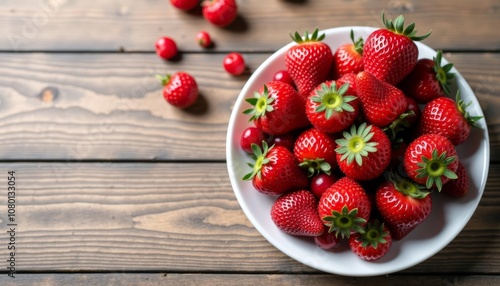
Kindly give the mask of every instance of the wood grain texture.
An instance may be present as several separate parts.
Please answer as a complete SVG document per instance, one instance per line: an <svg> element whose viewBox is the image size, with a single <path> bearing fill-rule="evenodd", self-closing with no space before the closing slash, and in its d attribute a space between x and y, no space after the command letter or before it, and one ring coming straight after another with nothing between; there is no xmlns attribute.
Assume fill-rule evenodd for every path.
<svg viewBox="0 0 500 286"><path fill-rule="evenodd" d="M254 228L242 211L234 195L228 179L225 163L151 163L147 164L123 163L2 163L0 167L0 173L7 174L8 169L16 171L17 192L16 221L17 225L16 242L19 250L16 256L17 271L69 271L128 271L262 273L320 273L301 264L283 254L266 241ZM485 193L478 208L462 232L444 249L426 261L401 272L406 274L455 273L484 274L499 274L500 266L499 210L500 197L499 184L500 166L493 165ZM7 230L5 195L0 198L1 229ZM0 241L7 241L7 231L0 231ZM1 248L0 257L8 257L7 248Z"/></svg>
<svg viewBox="0 0 500 286"><path fill-rule="evenodd" d="M222 30L206 22L201 16L200 11L184 12L177 10L167 1L159 0L137 1L129 0L123 1L113 0L95 5L83 0L42 0L35 3L11 0L4 0L0 12L0 50L33 51L64 51L153 51L156 38L165 35L171 36L178 42L180 49L187 51L201 51L194 38L199 30L207 30L217 42L215 50L220 51L240 50L245 51L273 51L290 41L290 32L354 25L382 27L380 14L384 10L391 19L400 14L404 14L408 23L416 22L418 30L422 33L432 30L434 34L425 42L435 48L454 50L500 50L499 34L496 28L500 14L500 4L498 0L476 1L434 1L430 0L420 1L403 0L379 1L359 0L355 1L335 0L293 1L282 0L266 2L264 10L260 0L238 1L239 16L233 25Z"/></svg>
<svg viewBox="0 0 500 286"><path fill-rule="evenodd" d="M31 160L36 159L72 161L85 160L224 160L227 125L236 98L249 76L270 54L244 53L249 69L243 76L233 77L224 72L221 65L223 54L186 54L179 62L161 62L154 54L63 54L41 53L15 54L0 54L0 157L4 160ZM500 54L490 53L446 53L446 58L455 64L475 92L485 113L490 133L492 161L500 161L500 123L495 114L500 107L500 73L497 68L500 64ZM161 93L161 87L154 76L159 73L182 71L189 71L196 79L200 88L201 98L194 106L186 110L174 108L165 102ZM48 87L55 89L52 99L50 92L43 92Z"/></svg>
<svg viewBox="0 0 500 286"><path fill-rule="evenodd" d="M170 273L139 273L135 274L125 273L112 273L108 274L20 274L14 279L7 278L0 276L0 283L5 286L11 286L37 285L41 286L64 285L85 285L89 286L104 285L114 286L121 285L147 286L151 285L194 286L202 285L207 286L215 286L238 285L242 286L265 285L273 286L290 285L306 285L325 286L336 285L353 286L369 284L375 286L400 285L415 286L425 285L442 286L456 285L463 286L486 286L498 284L500 280L495 276L471 275L455 275L433 276L420 275L416 276L408 275L395 275L364 278L360 277L356 278L332 275L312 274L314 275L293 274L287 275L269 274L192 274Z"/></svg>

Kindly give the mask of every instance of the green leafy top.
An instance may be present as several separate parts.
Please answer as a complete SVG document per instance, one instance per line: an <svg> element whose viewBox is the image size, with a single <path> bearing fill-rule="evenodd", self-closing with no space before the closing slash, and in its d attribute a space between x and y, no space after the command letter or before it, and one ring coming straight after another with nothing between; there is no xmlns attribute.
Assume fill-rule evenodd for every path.
<svg viewBox="0 0 500 286"><path fill-rule="evenodd" d="M265 84L263 88L263 93L254 92L254 97L245 99L249 103L254 107L243 111L244 114L250 114L251 116L249 120L250 121L257 119L264 116L267 112L271 112L275 109L272 104L276 98L270 97L267 86Z"/></svg>
<svg viewBox="0 0 500 286"><path fill-rule="evenodd" d="M351 28L350 37L353 43L354 47L355 50L358 54L363 55L363 53L364 41L362 37L359 37L356 41L354 38L354 33L352 29Z"/></svg>
<svg viewBox="0 0 500 286"><path fill-rule="evenodd" d="M260 178L261 176L261 172L262 166L270 162L270 160L266 157L270 149L271 150L272 149L274 145L270 147L267 145L266 141L262 141L262 150L257 144L253 143L251 144L251 148L253 152L252 156L255 161L253 162L255 163L246 163L252 168L251 172L246 174L242 179L245 180L250 180L254 178L256 176Z"/></svg>
<svg viewBox="0 0 500 286"><path fill-rule="evenodd" d="M367 123L362 123L357 129L355 125L351 126L350 132L344 131L343 134L343 138L335 140L339 147L334 150L341 155L340 161L347 160L347 164L351 164L354 160L361 167L363 158L371 152L376 152L377 150L376 146L380 143L376 142L371 142L374 132L371 131L372 125L367 126Z"/></svg>
<svg viewBox="0 0 500 286"><path fill-rule="evenodd" d="M330 85L323 83L320 85L321 89L316 91L316 95L312 96L311 100L319 104L315 110L317 112L325 112L325 117L327 120L331 118L334 112L343 112L341 111L353 112L355 111L353 107L348 103L358 98L351 95L345 95L345 94L349 87L349 83L343 84L337 91L337 86L335 81L332 81Z"/></svg>
<svg viewBox="0 0 500 286"><path fill-rule="evenodd" d="M457 156L447 156L447 152L445 151L440 154L439 155L437 149L434 149L430 158L423 156L421 158L422 161L416 164L420 168L416 170L417 173L416 178L426 178L426 186L429 190L434 184L437 188L440 192L443 184L442 180L444 176L450 179L457 179L458 177L455 173L448 168L448 165L457 160Z"/></svg>
<svg viewBox="0 0 500 286"><path fill-rule="evenodd" d="M362 247L366 248L371 246L376 249L379 244L383 244L387 242L385 237L390 233L384 229L384 224L379 222L378 220L374 220L368 222L364 229L364 233L363 233L357 238L361 243Z"/></svg>
<svg viewBox="0 0 500 286"><path fill-rule="evenodd" d="M422 199L428 196L430 192L426 188L425 186L418 184L407 178L403 178L403 177L394 172L388 172L388 181L391 182L396 189L403 194L404 194L416 199Z"/></svg>
<svg viewBox="0 0 500 286"><path fill-rule="evenodd" d="M456 100L456 104L458 109L465 119L471 126L475 126L475 123L479 120L483 118L483 116L471 116L467 110L468 106L472 105L472 101L466 104L461 98L460 93L460 91L457 91Z"/></svg>
<svg viewBox="0 0 500 286"><path fill-rule="evenodd" d="M453 79L455 75L455 74L450 72L454 64L450 63L449 63L443 66L441 65L442 57L442 52L443 51L439 50L436 55L433 59L434 63L434 65L433 69L436 74L436 79L437 79L446 95L450 95L450 90L449 86L451 79Z"/></svg>
<svg viewBox="0 0 500 286"><path fill-rule="evenodd" d="M290 35L293 40L294 41L299 44L307 42L318 42L322 41L325 37L325 35L324 33L320 34L318 28L316 28L312 34L309 34L306 30L303 38L296 30L295 34L290 34Z"/></svg>
<svg viewBox="0 0 500 286"><path fill-rule="evenodd" d="M329 232L335 232L335 236L339 238L339 234L343 238L350 237L351 232L363 233L364 231L362 225L367 221L363 218L358 216L358 209L356 208L349 210L345 204L340 212L336 210L332 210L331 216L326 216L322 218L326 222L325 225L329 227Z"/></svg>
<svg viewBox="0 0 500 286"><path fill-rule="evenodd" d="M428 37L431 33L431 31L426 34L427 35L420 36L416 36L417 30L414 30L416 24L412 23L406 27L404 25L404 19L403 15L398 16L394 21L394 22L390 20L385 18L384 12L382 12L382 20L386 28L394 33L406 36L415 41L419 41L423 40Z"/></svg>

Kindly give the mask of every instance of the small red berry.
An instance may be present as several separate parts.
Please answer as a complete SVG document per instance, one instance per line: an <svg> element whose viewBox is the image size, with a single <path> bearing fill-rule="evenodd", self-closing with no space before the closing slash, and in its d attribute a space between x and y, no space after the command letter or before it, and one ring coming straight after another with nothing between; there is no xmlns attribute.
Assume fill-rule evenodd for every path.
<svg viewBox="0 0 500 286"><path fill-rule="evenodd" d="M197 33L196 39L198 43L201 47L208 48L212 45L212 41L210 35L205 31L201 31Z"/></svg>
<svg viewBox="0 0 500 286"><path fill-rule="evenodd" d="M242 149L243 150L248 153L252 154L253 152L252 148L251 147L252 144L256 144L260 147L262 148L262 141L265 140L265 134L259 129L255 127L249 127L244 130L240 140L240 145Z"/></svg>
<svg viewBox="0 0 500 286"><path fill-rule="evenodd" d="M321 198L321 196L329 187L335 183L337 179L336 179L335 175L331 174L329 175L325 173L320 173L312 178L311 181L310 186L310 190L317 198Z"/></svg>
<svg viewBox="0 0 500 286"><path fill-rule="evenodd" d="M156 42L155 44L156 52L159 57L167 60L172 58L177 55L178 51L177 46L174 40L168 37L160 37Z"/></svg>
<svg viewBox="0 0 500 286"><path fill-rule="evenodd" d="M163 95L166 101L174 106L181 108L185 108L193 105L199 96L197 83L194 78L190 74L183 72L178 72L171 75L161 76L157 76L161 81L164 86L163 91Z"/></svg>
<svg viewBox="0 0 500 286"><path fill-rule="evenodd" d="M236 19L237 15L237 5L235 0L206 0L202 2L202 13L204 18L209 22L217 26L221 27L225 27L232 23Z"/></svg>
<svg viewBox="0 0 500 286"><path fill-rule="evenodd" d="M340 240L335 234L335 232L329 232L329 227L325 226L324 229L323 233L319 236L315 236L314 239L315 244L319 247L326 250L331 249L335 247L339 244Z"/></svg>
<svg viewBox="0 0 500 286"><path fill-rule="evenodd" d="M193 9L197 5L199 1L197 0L170 0L171 4L175 7L181 10L185 10L185 11Z"/></svg>
<svg viewBox="0 0 500 286"><path fill-rule="evenodd" d="M286 148L291 151L293 151L294 147L295 140L296 136L292 133L284 133L286 134L276 135L272 136L270 145L281 146L285 147Z"/></svg>
<svg viewBox="0 0 500 286"><path fill-rule="evenodd" d="M243 57L240 53L234 52L227 54L225 58L224 57L223 65L224 69L230 74L235 75L241 75L244 71L246 67L245 62Z"/></svg>
<svg viewBox="0 0 500 286"><path fill-rule="evenodd" d="M286 70L280 70L274 74L273 79L275 81L280 81L288 84L295 87L295 84L288 71Z"/></svg>

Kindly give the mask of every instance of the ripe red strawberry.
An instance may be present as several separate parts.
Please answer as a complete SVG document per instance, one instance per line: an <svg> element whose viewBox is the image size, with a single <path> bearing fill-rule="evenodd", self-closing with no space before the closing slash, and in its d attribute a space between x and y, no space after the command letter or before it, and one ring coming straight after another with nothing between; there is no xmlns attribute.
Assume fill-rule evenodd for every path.
<svg viewBox="0 0 500 286"><path fill-rule="evenodd" d="M274 146L268 147L267 143L263 140L262 145L262 149L256 144L252 144L253 154L255 161L249 164L253 171L244 176L242 180L252 180L253 186L261 193L272 195L279 195L292 190L307 188L309 183L306 173L301 170L295 157L292 152L285 148L280 146Z"/></svg>
<svg viewBox="0 0 500 286"><path fill-rule="evenodd" d="M394 174L391 174L386 182L382 183L377 190L375 195L376 207L382 219L390 230L393 239L398 240L402 239L426 219L430 214L432 206L432 201L429 192L425 191L423 186L417 184L410 180Z"/></svg>
<svg viewBox="0 0 500 286"><path fill-rule="evenodd" d="M392 239L391 235L389 231L384 225L377 220L371 220L364 228L364 233L356 233L349 237L349 242L350 248L356 255L362 259L367 261L371 261L376 260L382 257L389 251L392 244Z"/></svg>
<svg viewBox="0 0 500 286"><path fill-rule="evenodd" d="M311 128L300 134L297 138L294 145L294 153L299 162L299 166L307 170L309 177L311 177L321 172L328 174L330 174L332 169L337 167L336 154L334 149L335 143L335 139L330 135L322 132L314 128Z"/></svg>
<svg viewBox="0 0 500 286"><path fill-rule="evenodd" d="M342 172L347 176L356 180L369 180L374 179L379 176L385 171L389 164L391 159L391 144L386 134L379 128L373 125L368 125L364 123L357 128L354 124L348 132L344 130L342 138L336 140L337 146L335 150L337 154L337 162Z"/></svg>
<svg viewBox="0 0 500 286"><path fill-rule="evenodd" d="M298 190L280 196L274 203L271 209L271 219L279 229L288 234L300 236L318 236L322 234L324 230L324 226L318 214L317 207L317 201L313 194L306 190Z"/></svg>
<svg viewBox="0 0 500 286"><path fill-rule="evenodd" d="M472 116L467 112L467 108L471 103L465 104L457 92L456 101L447 97L443 97L437 98L426 104L422 112L421 118L418 131L419 134L428 134L430 133L439 134L450 140L455 146L461 144L469 137L471 128L482 116Z"/></svg>
<svg viewBox="0 0 500 286"><path fill-rule="evenodd" d="M407 110L407 102L404 93L395 87L387 83L377 79L376 77L368 72L364 71L357 74L356 81L356 89L358 97L360 100L363 113L368 123L381 127L385 127L391 123Z"/></svg>
<svg viewBox="0 0 500 286"><path fill-rule="evenodd" d="M467 171L462 163L459 161L458 167L456 173L458 178L456 180L452 180L447 183L448 184L443 185L441 192L451 197L463 197L468 193L469 185L469 177Z"/></svg>
<svg viewBox="0 0 500 286"><path fill-rule="evenodd" d="M303 39L297 31L291 38L297 43L288 50L285 59L286 66L290 75L294 81L299 92L305 100L313 89L326 80L329 74L333 58L332 52L329 46L321 41L325 38L325 34L318 35L320 34L317 28L311 36L307 31Z"/></svg>
<svg viewBox="0 0 500 286"><path fill-rule="evenodd" d="M160 79L163 86L163 95L166 101L174 106L181 108L186 108L194 104L197 99L199 95L198 88L197 84L193 76L185 72L177 72L172 75L168 74L165 76L156 75Z"/></svg>
<svg viewBox="0 0 500 286"><path fill-rule="evenodd" d="M363 40L361 37L356 40L354 38L354 33L351 29L350 37L353 43L348 43L340 46L333 54L332 73L332 78L337 79L345 74L350 73L356 74L363 70Z"/></svg>
<svg viewBox="0 0 500 286"><path fill-rule="evenodd" d="M337 79L336 82L338 86L341 86L347 83L348 85L349 83L349 90L352 90L353 94L351 95L357 96L356 79L357 74L351 73L347 73Z"/></svg>
<svg viewBox="0 0 500 286"><path fill-rule="evenodd" d="M384 13L382 13L382 20L386 28L380 29L373 32L366 38L363 51L364 70L371 73L380 80L395 85L398 83L412 71L416 64L418 59L418 49L414 41L421 41L429 36L430 32L423 36L416 36L416 31L413 23L404 28L404 18L401 14L393 21L385 19Z"/></svg>
<svg viewBox="0 0 500 286"><path fill-rule="evenodd" d="M440 191L443 185L447 183L450 179L457 179L456 173L458 166L458 159L456 150L453 144L449 140L442 136L437 134L424 134L412 141L407 148L405 154L403 163L404 168L410 179L420 184L426 185L428 189L435 187Z"/></svg>
<svg viewBox="0 0 500 286"><path fill-rule="evenodd" d="M264 85L259 94L256 91L253 98L248 98L245 100L254 107L246 110L243 113L252 115L249 121L253 121L256 127L260 129L266 134L275 135L285 134L293 130L308 126L310 125L305 112L305 106L297 103L301 101L300 96L294 88L288 84L278 81L271 81Z"/></svg>
<svg viewBox="0 0 500 286"><path fill-rule="evenodd" d="M354 180L347 177L343 177L334 183L322 196L319 201L318 206L319 215L325 225L329 227L329 232L334 232L338 238L340 235L342 238L350 236L352 232L362 232L362 228L370 218L371 206L368 196L362 186Z"/></svg>
<svg viewBox="0 0 500 286"><path fill-rule="evenodd" d="M221 27L225 27L231 24L237 17L238 11L237 5L235 0L204 0L202 3L202 13L204 18L209 22L217 26Z"/></svg>
<svg viewBox="0 0 500 286"><path fill-rule="evenodd" d="M441 65L442 57L442 51L438 51L436 56L432 60L426 58L418 60L416 65L409 75L404 78L397 86L408 96L413 98L420 103L426 103L436 98L450 95L450 87L449 89L450 82L454 77L454 73L449 73L453 66L453 64L449 63L443 66Z"/></svg>
<svg viewBox="0 0 500 286"><path fill-rule="evenodd" d="M351 126L359 114L360 106L354 91L349 87L348 83L339 87L335 81L326 81L318 86L311 92L306 101L306 113L308 118L312 125L322 132L335 133L343 130Z"/></svg>

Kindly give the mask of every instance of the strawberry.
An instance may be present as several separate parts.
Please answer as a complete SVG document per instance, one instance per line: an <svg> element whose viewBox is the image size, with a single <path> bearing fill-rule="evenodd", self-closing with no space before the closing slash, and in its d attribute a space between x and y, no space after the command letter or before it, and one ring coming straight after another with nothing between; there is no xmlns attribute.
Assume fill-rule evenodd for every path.
<svg viewBox="0 0 500 286"><path fill-rule="evenodd" d="M342 172L349 177L356 180L371 180L381 175L389 165L391 158L391 144L386 134L379 128L373 125L368 125L364 123L357 128L354 124L348 132L344 130L342 138L336 140L337 146L336 151L337 162Z"/></svg>
<svg viewBox="0 0 500 286"><path fill-rule="evenodd" d="M364 70L371 73L378 79L393 85L396 85L412 71L416 64L418 59L418 49L414 41L421 41L429 36L430 32L423 36L416 36L415 24L413 23L404 28L404 18L401 14L393 21L385 19L384 13L382 13L382 18L385 28L376 30L367 37L363 49L363 56Z"/></svg>
<svg viewBox="0 0 500 286"><path fill-rule="evenodd" d="M246 110L243 113L252 115L249 121L253 121L256 127L260 129L266 134L275 135L285 134L293 130L308 126L310 125L305 112L303 104L297 104L297 101L301 101L300 96L294 88L288 84L278 81L271 81L264 85L259 94L256 91L253 98L248 98L245 100L254 107Z"/></svg>
<svg viewBox="0 0 500 286"><path fill-rule="evenodd" d="M376 260L382 257L389 251L392 244L392 238L390 233L388 229L384 225L377 220L371 220L364 228L364 232L360 233L356 233L349 237L349 244L350 248L356 255L362 259L367 261L371 261Z"/></svg>
<svg viewBox="0 0 500 286"><path fill-rule="evenodd" d="M437 98L426 104L422 112L418 133L421 134L426 134L433 133L442 135L451 141L455 146L461 144L469 137L471 128L482 116L472 116L467 112L467 108L471 103L466 104L462 101L458 92L457 94L456 100L446 97Z"/></svg>
<svg viewBox="0 0 500 286"><path fill-rule="evenodd" d="M348 85L349 83L349 89L352 93L352 95L357 96L356 79L356 75L358 74L350 73L346 73L337 79L336 82L338 86L341 86L347 83Z"/></svg>
<svg viewBox="0 0 500 286"><path fill-rule="evenodd" d="M322 132L314 128L311 128L300 134L297 138L294 145L294 153L299 162L299 166L307 170L309 177L317 174L323 172L327 174L331 174L331 169L337 167L336 154L333 147L335 146L335 140L332 136Z"/></svg>
<svg viewBox="0 0 500 286"><path fill-rule="evenodd" d="M335 232L336 237L349 237L352 232L362 232L362 228L369 219L371 210L371 205L367 195L363 187L354 180L347 177L343 177L335 182L331 187L326 190L321 197L318 204L318 210L320 217L325 225L329 227L329 232Z"/></svg>
<svg viewBox="0 0 500 286"><path fill-rule="evenodd" d="M238 10L237 5L235 0L205 0L201 3L202 7L202 14L205 19L209 22L219 27L225 27L231 24L236 18L238 14Z"/></svg>
<svg viewBox="0 0 500 286"><path fill-rule="evenodd" d="M326 81L314 89L310 94L306 101L306 113L308 118L312 125L322 132L333 133L341 131L352 125L359 113L360 107L355 92L351 89L347 83L339 87L335 81Z"/></svg>
<svg viewBox="0 0 500 286"><path fill-rule="evenodd" d="M185 72L177 72L172 75L168 74L164 76L157 75L157 77L161 82L163 86L163 95L166 101L172 105L181 108L187 108L195 103L199 95L198 87L194 77L189 74Z"/></svg>
<svg viewBox="0 0 500 286"><path fill-rule="evenodd" d="M363 113L368 123L381 127L385 127L391 123L407 110L407 102L404 93L392 85L378 79L369 72L364 71L357 74L356 81L356 89L358 97L360 100Z"/></svg>
<svg viewBox="0 0 500 286"><path fill-rule="evenodd" d="M175 7L181 10L190 10L197 6L199 1L200 0L170 0L171 4Z"/></svg>
<svg viewBox="0 0 500 286"><path fill-rule="evenodd" d="M454 73L449 73L453 66L453 64L449 63L443 66L441 65L442 57L442 51L438 51L436 56L432 60L426 58L418 60L415 66L408 76L405 77L397 86L408 96L413 98L420 103L426 103L436 98L450 95L450 82L454 77Z"/></svg>
<svg viewBox="0 0 500 286"><path fill-rule="evenodd" d="M247 164L252 168L252 171L244 176L242 180L252 180L253 187L262 193L272 195L280 195L286 192L297 189L307 188L309 184L307 176L298 165L298 162L293 153L284 147L280 146L274 146L268 147L267 143L263 140L262 145L262 149L256 144L252 144L253 155L255 162Z"/></svg>
<svg viewBox="0 0 500 286"><path fill-rule="evenodd" d="M317 201L313 194L306 190L298 190L280 196L274 203L271 209L271 219L279 229L288 234L300 236L318 236L322 234L324 230L324 226L318 214L317 207Z"/></svg>
<svg viewBox="0 0 500 286"><path fill-rule="evenodd" d="M404 168L410 179L420 184L424 184L429 189L436 187L440 192L443 185L447 183L451 179L457 179L456 173L458 166L458 159L456 149L450 140L438 134L424 134L412 141L406 149L403 162Z"/></svg>
<svg viewBox="0 0 500 286"><path fill-rule="evenodd" d="M458 167L456 173L458 178L455 180L450 181L442 187L441 193L443 193L451 197L463 197L468 193L469 185L469 177L467 171L462 163L459 161Z"/></svg>
<svg viewBox="0 0 500 286"><path fill-rule="evenodd" d="M376 209L391 232L392 238L396 240L401 240L426 219L430 214L432 206L432 201L431 197L424 187L413 182L394 173L391 173L385 182L380 185L375 194Z"/></svg>
<svg viewBox="0 0 500 286"><path fill-rule="evenodd" d="M288 72L294 81L299 92L305 100L313 89L326 80L329 74L333 58L332 52L329 46L321 41L325 38L325 34L318 35L320 34L317 28L311 35L306 31L303 39L298 32L290 36L297 43L289 49L285 57L285 61Z"/></svg>
<svg viewBox="0 0 500 286"><path fill-rule="evenodd" d="M335 51L333 55L332 72L332 78L337 79L345 74L350 73L356 74L363 70L363 40L361 37L356 40L354 38L354 33L352 29L350 35L352 43L343 44Z"/></svg>

